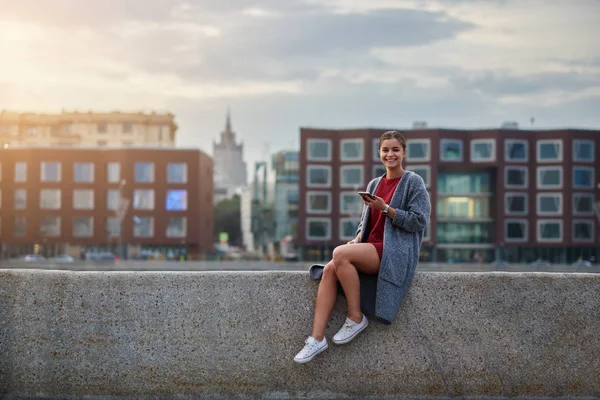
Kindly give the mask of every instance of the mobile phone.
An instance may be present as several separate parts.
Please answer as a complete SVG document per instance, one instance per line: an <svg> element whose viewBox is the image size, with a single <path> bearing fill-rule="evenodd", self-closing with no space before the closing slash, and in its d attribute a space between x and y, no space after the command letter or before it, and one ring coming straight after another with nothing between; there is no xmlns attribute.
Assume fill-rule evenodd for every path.
<svg viewBox="0 0 600 400"><path fill-rule="evenodd" d="M371 200L375 198L374 197L371 193L362 191L358 192L358 193L361 197L371 199Z"/></svg>

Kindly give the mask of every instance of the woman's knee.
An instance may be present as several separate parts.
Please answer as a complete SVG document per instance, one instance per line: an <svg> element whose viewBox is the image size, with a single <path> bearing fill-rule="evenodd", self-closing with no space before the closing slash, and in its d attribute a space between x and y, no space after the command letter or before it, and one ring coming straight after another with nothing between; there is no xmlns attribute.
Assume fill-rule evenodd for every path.
<svg viewBox="0 0 600 400"><path fill-rule="evenodd" d="M348 245L343 245L336 247L333 251L332 256L332 260L336 267L337 268L338 266L342 265L348 261L348 253L346 250L346 246L350 246Z"/></svg>
<svg viewBox="0 0 600 400"><path fill-rule="evenodd" d="M335 279L337 278L335 266L333 262L330 262L325 265L323 272L322 279Z"/></svg>

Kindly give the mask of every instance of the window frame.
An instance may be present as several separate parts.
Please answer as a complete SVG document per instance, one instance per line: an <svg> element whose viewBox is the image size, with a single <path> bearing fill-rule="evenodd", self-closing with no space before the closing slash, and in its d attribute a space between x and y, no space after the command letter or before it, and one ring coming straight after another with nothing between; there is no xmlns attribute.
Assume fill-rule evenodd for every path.
<svg viewBox="0 0 600 400"><path fill-rule="evenodd" d="M107 183L120 183L122 179L121 170L121 163L119 162L109 162L107 163L106 172L107 176L106 177ZM112 166L116 166L118 170L117 172L118 178L115 180L111 180L111 168Z"/></svg>
<svg viewBox="0 0 600 400"><path fill-rule="evenodd" d="M506 216L525 216L529 214L528 193L526 192L505 192L504 199L504 210ZM509 197L513 197L518 196L524 197L525 211L521 212L510 211L509 206Z"/></svg>
<svg viewBox="0 0 600 400"><path fill-rule="evenodd" d="M93 162L75 162L73 165L73 182L78 183L93 183L95 180L95 166ZM91 177L90 175L89 179L83 180L78 179L77 174L77 167L81 165L89 165L90 167L90 171Z"/></svg>
<svg viewBox="0 0 600 400"><path fill-rule="evenodd" d="M593 192L573 192L572 195L572 215L575 216L593 216L595 215L594 206L595 200L595 196ZM576 196L584 197L588 197L591 198L591 202L592 208L589 212L580 212L576 210L576 202L575 200Z"/></svg>
<svg viewBox="0 0 600 400"><path fill-rule="evenodd" d="M332 211L332 193L328 191L306 191L305 197L306 205L306 214L330 214ZM311 196L317 195L327 195L327 210L315 210L311 208L311 204L310 200Z"/></svg>
<svg viewBox="0 0 600 400"><path fill-rule="evenodd" d="M347 165L341 165L339 168L339 175L340 185L339 183L340 188L355 188L357 185L360 189L365 186L364 179L364 165L360 164L351 164ZM348 170L351 169L360 169L360 183L343 183L344 175L344 170Z"/></svg>
<svg viewBox="0 0 600 400"><path fill-rule="evenodd" d="M27 162L23 161L19 161L14 164L14 171L13 181L16 183L22 183L27 182L27 174L28 166ZM23 172L24 177L22 178L24 179L19 179L17 178L21 178L17 176L18 171L19 172ZM23 171L19 170L21 165L23 167Z"/></svg>
<svg viewBox="0 0 600 400"><path fill-rule="evenodd" d="M167 169L166 173L167 183L181 184L185 184L188 183L188 166L186 162L168 162L167 165L166 169ZM172 165L177 166L182 165L183 167L183 176L182 180L174 180L170 179L169 172L169 166L171 166Z"/></svg>
<svg viewBox="0 0 600 400"><path fill-rule="evenodd" d="M133 221L133 237L138 238L151 238L155 236L155 228L156 222L154 216L146 215L135 215L132 217ZM152 222L151 227L151 231L149 235L137 235L136 232L136 227L135 218L142 219L146 218L151 220L150 221Z"/></svg>
<svg viewBox="0 0 600 400"><path fill-rule="evenodd" d="M406 162L430 162L432 157L431 156L431 139L425 138L419 139L416 138L412 139L406 139L406 148L407 150L405 158ZM425 144L426 152L425 157L410 157L409 153L410 145L413 144Z"/></svg>
<svg viewBox="0 0 600 400"><path fill-rule="evenodd" d="M62 180L62 163L58 161L41 161L40 164L40 182L54 182L54 183L63 181ZM58 176L56 180L50 180L45 177L46 173L45 172L45 167L44 169L45 164L58 164L57 173Z"/></svg>
<svg viewBox="0 0 600 400"><path fill-rule="evenodd" d="M572 144L572 158L573 162L590 163L594 163L595 161L595 141L590 139L573 139ZM576 145L579 144L586 144L591 147L591 152L592 158L590 159L579 159L576 154Z"/></svg>
<svg viewBox="0 0 600 400"><path fill-rule="evenodd" d="M156 208L156 194L154 189L147 189L143 188L145 189L134 189L132 206L133 210L155 210ZM146 193L147 192L152 194L151 201L151 207L148 208L144 207L139 207L139 204L137 204L136 199L140 198L139 199L143 198L142 193Z"/></svg>
<svg viewBox="0 0 600 400"><path fill-rule="evenodd" d="M27 209L28 197L28 192L26 188L15 188L13 191L13 209L16 210L25 210ZM24 203L23 207L18 206L17 201L17 193L22 193L20 192L24 193Z"/></svg>
<svg viewBox="0 0 600 400"><path fill-rule="evenodd" d="M345 216L347 217L343 217L339 218L338 229L338 234L339 240L351 240L355 238L356 236L356 227L357 229L360 223L360 216L356 217L351 217ZM343 236L343 228L344 222L348 222L349 221L353 221L357 222L355 228L354 233L350 236Z"/></svg>
<svg viewBox="0 0 600 400"><path fill-rule="evenodd" d="M525 218L508 218L504 220L504 241L510 243L525 243L529 241L529 220ZM520 223L524 225L524 238L508 238L508 223Z"/></svg>
<svg viewBox="0 0 600 400"><path fill-rule="evenodd" d="M431 166L429 165L424 164L421 164L417 165L407 165L406 168L407 171L411 171L417 173L413 170L418 169L424 169L426 173L425 186L428 190L431 186Z"/></svg>
<svg viewBox="0 0 600 400"><path fill-rule="evenodd" d="M572 188L575 189L594 189L595 185L595 174L594 167L590 166L581 166L577 165L579 166L573 166L572 169ZM590 171L591 175L590 182L590 186L576 186L575 175L576 170L585 170Z"/></svg>
<svg viewBox="0 0 600 400"><path fill-rule="evenodd" d="M536 194L536 216L559 216L563 214L564 207L563 192L541 192ZM540 202L542 197L552 197L559 198L559 209L556 211L542 211L540 206Z"/></svg>
<svg viewBox="0 0 600 400"><path fill-rule="evenodd" d="M305 236L306 240L317 240L326 241L331 240L332 232L332 227L331 218L327 217L307 217L305 221ZM309 227L311 222L326 222L328 227L327 231L327 235L323 237L318 237L310 236L310 231Z"/></svg>
<svg viewBox="0 0 600 400"><path fill-rule="evenodd" d="M359 196L356 191L340 191L339 196L339 213L342 215L348 215L353 216L355 213L360 216L363 210L364 204ZM343 200L347 197L352 198L356 198L356 200L360 206L359 210L354 212L344 209L344 205L347 203Z"/></svg>
<svg viewBox="0 0 600 400"><path fill-rule="evenodd" d="M94 218L93 216L83 215L79 215L77 216L73 216L72 221L72 236L75 238L89 238L94 236ZM90 228L90 233L87 235L80 235L76 234L75 225L77 219L84 219L84 218L90 221L91 229Z"/></svg>
<svg viewBox="0 0 600 400"><path fill-rule="evenodd" d="M329 162L332 161L332 156L333 152L332 145L332 140L330 139L312 138L308 138L306 142L307 143L306 160L309 161L325 161ZM318 157L314 157L311 153L311 143L326 143L328 146L328 156L323 158Z"/></svg>
<svg viewBox="0 0 600 400"><path fill-rule="evenodd" d="M536 159L537 163L562 163L564 158L564 145L562 139L538 139L536 142ZM541 159L541 145L546 144L559 144L558 159L544 160Z"/></svg>
<svg viewBox="0 0 600 400"><path fill-rule="evenodd" d="M154 183L156 179L156 167L154 162L148 161L138 161L134 163L134 182L137 183L147 184L148 183ZM137 172L137 168L138 164L149 164L151 167L151 171L152 171L150 180L138 180Z"/></svg>
<svg viewBox="0 0 600 400"><path fill-rule="evenodd" d="M507 163L525 163L529 162L529 141L522 139L504 139L504 161ZM509 156L510 153L508 147L512 144L523 144L525 149L525 159L511 159Z"/></svg>
<svg viewBox="0 0 600 400"><path fill-rule="evenodd" d="M189 201L188 190L186 189L177 188L173 188L171 189L167 189L165 195L165 212L184 212L188 211L189 207ZM185 193L183 198L185 203L184 208L180 209L167 209L167 205L169 204L169 195L173 192L181 192ZM155 206L156 208L156 204L155 202Z"/></svg>
<svg viewBox="0 0 600 400"><path fill-rule="evenodd" d="M445 139L440 139L440 151L439 158L441 162L446 162L457 163L464 162L464 144L462 139L444 138ZM460 159L456 160L452 160L446 159L444 157L444 145L450 143L458 143L460 146Z"/></svg>
<svg viewBox="0 0 600 400"><path fill-rule="evenodd" d="M536 222L536 236L537 242L542 243L561 243L564 239L563 219L538 219ZM541 225L545 223L558 223L560 228L560 237L557 239L545 239L541 237Z"/></svg>
<svg viewBox="0 0 600 400"><path fill-rule="evenodd" d="M186 238L187 236L187 230L188 226L187 221L187 217L185 216L171 216L167 219L165 229L165 237L170 238L179 238L177 239ZM184 230L182 235L175 235L169 234L169 222L175 219L182 219L183 221L183 226Z"/></svg>
<svg viewBox="0 0 600 400"><path fill-rule="evenodd" d="M538 166L536 169L536 188L540 190L553 189L563 189L564 183L563 165L553 165L551 166ZM547 186L542 185L542 181L541 176L542 172L549 170L559 170L560 183L557 185L545 185Z"/></svg>
<svg viewBox="0 0 600 400"><path fill-rule="evenodd" d="M60 237L62 233L62 224L61 217L56 215L48 215L40 217L39 224L39 233L40 237L49 238L53 238ZM57 234L53 235L46 235L42 233L42 223L45 218L55 218L58 223L58 230Z"/></svg>
<svg viewBox="0 0 600 400"><path fill-rule="evenodd" d="M42 188L41 190L40 188L39 198L40 202L39 205L39 209L42 210L60 210L62 206L62 193L61 189L53 188ZM58 205L54 207L44 207L43 200L43 194L46 193L58 193Z"/></svg>
<svg viewBox="0 0 600 400"><path fill-rule="evenodd" d="M317 164L307 164L306 167L306 188L332 188L332 169L331 165ZM326 169L328 172L328 182L323 184L319 183L315 184L310 182L310 171L314 169Z"/></svg>
<svg viewBox="0 0 600 400"><path fill-rule="evenodd" d="M95 207L95 194L94 189L73 189L72 196L72 206L74 210L93 210ZM76 195L77 193L81 193L84 192L91 192L91 206L81 207L76 205L76 201L75 200L77 196Z"/></svg>
<svg viewBox="0 0 600 400"><path fill-rule="evenodd" d="M383 165L379 165L376 164L372 166L372 179L377 178L383 176L384 173L385 175L387 171L386 169ZM381 174L377 174L376 172L378 168L382 168L383 169L383 173Z"/></svg>
<svg viewBox="0 0 600 400"><path fill-rule="evenodd" d="M373 158L372 162L373 161L377 161L381 162L379 151L378 147L379 147L380 138L374 138L373 140L372 138L373 154L372 152Z"/></svg>
<svg viewBox="0 0 600 400"><path fill-rule="evenodd" d="M496 162L496 138L480 138L478 139L471 139L470 144L470 161L474 163ZM486 143L491 144L491 154L490 158L484 159L474 159L473 155L475 154L474 149L475 145L480 144L484 144Z"/></svg>
<svg viewBox="0 0 600 400"><path fill-rule="evenodd" d="M510 166L505 166L504 171L504 189L527 189L529 185L529 166L513 165L508 165ZM524 185L513 185L508 183L508 174L509 170L516 170L525 171L525 181Z"/></svg>
<svg viewBox="0 0 600 400"><path fill-rule="evenodd" d="M578 243L594 243L595 241L595 221L590 219L574 219L572 222L572 241ZM585 224L583 223L591 225L591 235L589 239L579 239L575 237L575 225L578 224Z"/></svg>
<svg viewBox="0 0 600 400"><path fill-rule="evenodd" d="M364 139L360 138L348 138L344 139L341 139L339 143L340 148L339 153L339 158L341 162L349 162L364 161L365 148ZM357 157L350 157L344 156L343 148L345 143L360 143L360 155Z"/></svg>

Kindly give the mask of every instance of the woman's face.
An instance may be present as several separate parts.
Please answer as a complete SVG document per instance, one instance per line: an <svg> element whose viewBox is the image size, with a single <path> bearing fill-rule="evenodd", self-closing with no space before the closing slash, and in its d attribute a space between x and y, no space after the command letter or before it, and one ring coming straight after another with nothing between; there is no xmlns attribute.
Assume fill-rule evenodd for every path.
<svg viewBox="0 0 600 400"><path fill-rule="evenodd" d="M404 158L406 154L406 152L401 143L395 138L390 138L392 139L387 139L381 142L380 148L379 150L380 158L384 166L388 169L392 169L401 167Z"/></svg>

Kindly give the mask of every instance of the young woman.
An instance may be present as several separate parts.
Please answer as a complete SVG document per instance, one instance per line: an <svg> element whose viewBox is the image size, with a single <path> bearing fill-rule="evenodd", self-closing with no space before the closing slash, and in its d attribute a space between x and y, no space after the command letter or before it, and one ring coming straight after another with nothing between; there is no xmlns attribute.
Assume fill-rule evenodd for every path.
<svg viewBox="0 0 600 400"><path fill-rule="evenodd" d="M368 320L361 310L360 290L362 277L367 276L376 279L376 289L366 295L372 296L375 305L374 316L381 321L389 324L394 318L412 280L417 263L424 229L430 221L430 199L423 180L419 175L403 169L402 163L406 153L406 141L398 131L388 131L381 136L378 148L381 161L386 169L386 175L373 179L368 185L366 190L374 196L362 196L364 205L356 237L347 243L334 248L332 260L325 265L317 294L312 333L306 341L303 349L295 356L294 361L301 363L309 362L318 354L329 347L324 332L337 298L339 282L347 299L348 315L344 324L332 339L335 344L347 344L368 326Z"/></svg>

